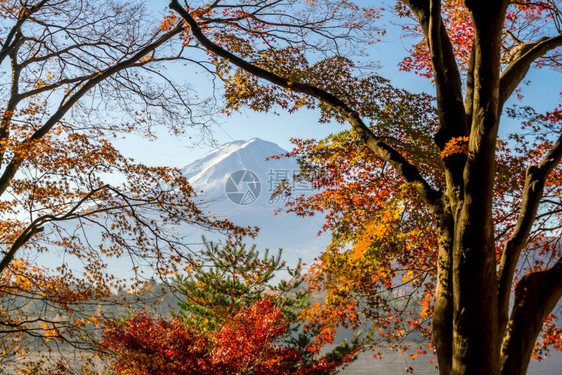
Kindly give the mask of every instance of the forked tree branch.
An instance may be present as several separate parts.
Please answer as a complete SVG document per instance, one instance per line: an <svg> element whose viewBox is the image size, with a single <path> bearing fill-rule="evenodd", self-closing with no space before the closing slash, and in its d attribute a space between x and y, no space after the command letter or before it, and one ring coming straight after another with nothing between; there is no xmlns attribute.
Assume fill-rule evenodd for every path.
<svg viewBox="0 0 562 375"><path fill-rule="evenodd" d="M518 54L518 57L505 69L500 78L500 110L526 75L533 62L555 48L562 46L562 34L548 38L544 38L534 43L523 44Z"/></svg>
<svg viewBox="0 0 562 375"><path fill-rule="evenodd" d="M16 22L12 28L11 28L3 42L0 49L0 65L3 61L9 55L13 48L17 43L17 36L20 32L22 26L31 16L42 8L48 0L43 0L38 3L32 7L28 8L23 7L20 12L19 16Z"/></svg>
<svg viewBox="0 0 562 375"><path fill-rule="evenodd" d="M465 113L465 104L463 103L462 86L459 70L454 54L453 48L441 15L441 0L404 0L418 20L427 41L435 80L439 120L439 126L435 135L435 141L438 147L442 150L452 138L468 136L470 124ZM466 159L461 157L444 159L447 193L453 215L457 212L463 199L463 191L464 187L463 174ZM466 101L472 103L472 93L470 85L467 85L467 96Z"/></svg>

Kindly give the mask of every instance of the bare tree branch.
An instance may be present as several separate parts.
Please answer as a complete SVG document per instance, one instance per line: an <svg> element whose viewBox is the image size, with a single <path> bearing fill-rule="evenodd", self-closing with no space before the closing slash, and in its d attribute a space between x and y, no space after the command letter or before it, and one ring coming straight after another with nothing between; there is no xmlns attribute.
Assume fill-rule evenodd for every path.
<svg viewBox="0 0 562 375"><path fill-rule="evenodd" d="M94 87L101 82L114 74L131 66L140 59L182 31L183 27L179 24L177 27L163 35L158 39L138 51L130 57L103 71L95 77L90 79L85 83L74 93L65 100L62 101L58 109L49 119L26 140L22 142L22 147L28 147L34 142L40 139L51 130L54 125L63 118L63 117L72 107L79 100ZM6 189L25 158L25 153L19 155L15 155L7 166L0 178L0 195L2 195Z"/></svg>

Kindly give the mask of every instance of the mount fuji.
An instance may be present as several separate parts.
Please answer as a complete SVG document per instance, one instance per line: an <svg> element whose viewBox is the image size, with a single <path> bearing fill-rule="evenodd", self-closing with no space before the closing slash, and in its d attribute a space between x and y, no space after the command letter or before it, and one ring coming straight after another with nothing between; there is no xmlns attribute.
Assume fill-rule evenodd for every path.
<svg viewBox="0 0 562 375"><path fill-rule="evenodd" d="M274 143L255 138L245 141L234 141L221 146L182 168L181 173L186 177L209 211L218 217L227 219L238 225L245 226L256 226L260 228L257 238L247 241L257 244L258 249L268 248L272 250L283 249L283 258L292 266L300 259L309 265L329 243L328 235L317 236L322 224L322 218L310 217L304 218L282 212L276 214L275 211L284 207L284 201L272 199L271 195L275 188L285 180L292 184L292 176L300 170L295 160L285 158L265 160L270 156L283 154L288 152ZM313 191L309 185L300 183L294 189L300 193L309 194ZM205 234L209 239L214 239L212 234Z"/></svg>

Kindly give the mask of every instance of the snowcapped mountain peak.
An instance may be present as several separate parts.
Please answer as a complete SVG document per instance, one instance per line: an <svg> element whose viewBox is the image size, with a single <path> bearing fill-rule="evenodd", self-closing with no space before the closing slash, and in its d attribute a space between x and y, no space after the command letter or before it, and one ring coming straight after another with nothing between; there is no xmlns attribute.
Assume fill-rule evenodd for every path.
<svg viewBox="0 0 562 375"><path fill-rule="evenodd" d="M253 138L249 140L235 140L231 142L225 143L201 157L199 160L206 160L218 158L219 160L230 154L243 151L244 150L259 150L264 153L273 152L287 152L274 143L257 138Z"/></svg>
<svg viewBox="0 0 562 375"><path fill-rule="evenodd" d="M184 167L181 171L202 200L208 202L206 207L219 217L226 218L239 225L256 226L260 227L259 237L254 240L260 248L285 248L284 258L294 265L299 257L309 263L328 242L327 237L316 237L323 221L312 218L301 218L294 215L282 214L276 215L275 211L283 207L285 203L281 197L272 199L270 194L285 180L291 180L293 175L300 171L295 160L287 158L265 160L270 156L283 154L287 152L276 144L255 137L249 140L238 140L224 144ZM312 193L312 190L299 183L299 193ZM207 238L214 238L211 234L206 233Z"/></svg>
<svg viewBox="0 0 562 375"><path fill-rule="evenodd" d="M251 152L260 156L264 156L264 159L274 154L278 153L282 153L287 152L276 144L272 142L266 141L259 138L253 138L249 140L238 140L227 143L220 146L215 150L207 155L214 153L224 155L238 152L241 153Z"/></svg>
<svg viewBox="0 0 562 375"><path fill-rule="evenodd" d="M207 195L212 194L214 199L220 194L224 194L224 188L227 178L235 172L241 170L248 170L258 176L262 184L266 184L268 180L272 170L296 171L298 168L295 161L290 159L272 160L265 160L270 156L286 153L286 151L274 143L257 138L253 138L249 140L238 140L224 144L181 169L182 174L187 178L196 191L202 192Z"/></svg>
<svg viewBox="0 0 562 375"><path fill-rule="evenodd" d="M260 138L255 137L250 139L246 141L236 141L232 143L238 142L242 142L241 143L240 149L247 148L258 148L264 151L281 149L278 145L272 142L260 139Z"/></svg>

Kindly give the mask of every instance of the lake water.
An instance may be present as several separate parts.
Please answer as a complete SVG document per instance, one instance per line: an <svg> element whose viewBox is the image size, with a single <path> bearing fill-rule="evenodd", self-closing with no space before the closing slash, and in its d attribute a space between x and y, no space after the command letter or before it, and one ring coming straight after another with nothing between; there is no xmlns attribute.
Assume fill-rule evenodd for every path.
<svg viewBox="0 0 562 375"><path fill-rule="evenodd" d="M342 375L364 375L368 374L377 375L394 375L407 374L405 370L411 366L414 370L414 375L432 375L439 374L434 364L428 362L433 356L423 356L413 360L407 355L390 351L383 354L383 360L375 359L368 353L362 353L354 363L339 373ZM537 361L531 360L527 375L558 375L562 374L562 353L555 351L551 351L551 355L542 361Z"/></svg>

